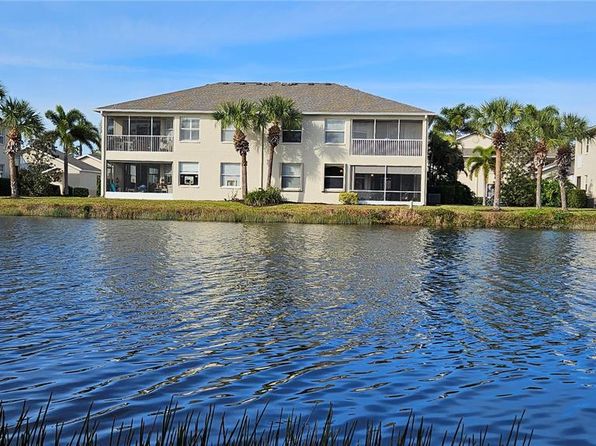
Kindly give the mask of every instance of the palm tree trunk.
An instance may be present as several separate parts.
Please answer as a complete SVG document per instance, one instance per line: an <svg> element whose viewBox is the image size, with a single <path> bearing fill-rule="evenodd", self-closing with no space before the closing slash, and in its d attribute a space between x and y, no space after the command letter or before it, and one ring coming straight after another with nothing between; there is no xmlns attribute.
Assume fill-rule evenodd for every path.
<svg viewBox="0 0 596 446"><path fill-rule="evenodd" d="M487 192L488 179L488 175L486 172L484 175L484 181L483 185L484 189L483 194L483 203L482 201L483 206L486 206L487 202L486 203L487 196L486 198Z"/></svg>
<svg viewBox="0 0 596 446"><path fill-rule="evenodd" d="M18 181L18 173L16 165L16 154L12 150L7 153L9 167L9 171L11 192L11 198L19 198Z"/></svg>
<svg viewBox="0 0 596 446"><path fill-rule="evenodd" d="M271 187L272 173L275 150L275 147L272 145L270 145L269 155L268 162L268 169L266 187L268 189Z"/></svg>
<svg viewBox="0 0 596 446"><path fill-rule="evenodd" d="M537 167L536 174L536 208L540 208L542 207L541 196L541 191L542 173L542 169L543 169L542 165L538 165Z"/></svg>
<svg viewBox="0 0 596 446"><path fill-rule="evenodd" d="M242 162L242 199L245 199L247 195L248 191L247 178L247 158L246 154L242 154L241 156Z"/></svg>
<svg viewBox="0 0 596 446"><path fill-rule="evenodd" d="M69 193L68 176L68 156L66 148L64 148L64 157L63 178L63 196L67 196L70 195Z"/></svg>
<svg viewBox="0 0 596 446"><path fill-rule="evenodd" d="M495 147L495 180L494 197L493 210L500 210L500 204L501 182L501 174L502 156L501 149Z"/></svg>
<svg viewBox="0 0 596 446"><path fill-rule="evenodd" d="M558 180L560 188L561 203L561 207L564 211L568 209L567 204L567 198L566 193L565 182L562 178Z"/></svg>

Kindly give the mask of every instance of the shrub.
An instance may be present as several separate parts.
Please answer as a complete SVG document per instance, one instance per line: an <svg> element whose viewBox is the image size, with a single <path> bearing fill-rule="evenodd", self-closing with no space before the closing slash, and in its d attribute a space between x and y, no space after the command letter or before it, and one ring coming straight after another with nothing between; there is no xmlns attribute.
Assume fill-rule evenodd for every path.
<svg viewBox="0 0 596 446"><path fill-rule="evenodd" d="M282 203L284 199L279 188L271 187L265 190L261 188L255 190L248 193L244 200L245 204L258 207L263 206L274 205Z"/></svg>
<svg viewBox="0 0 596 446"><path fill-rule="evenodd" d="M469 205L474 204L474 195L469 187L459 182L440 184L428 189L430 193L439 193L441 196L441 204L456 204Z"/></svg>
<svg viewBox="0 0 596 446"><path fill-rule="evenodd" d="M521 207L531 207L535 205L535 193L536 189L535 185L535 181L524 172L513 171L508 173L504 183L502 184L501 195L501 200L503 205Z"/></svg>
<svg viewBox="0 0 596 446"><path fill-rule="evenodd" d="M69 195L75 197L88 197L89 195L89 189L80 187L70 187L69 185Z"/></svg>
<svg viewBox="0 0 596 446"><path fill-rule="evenodd" d="M586 191L582 189L573 188L567 191L567 199L568 207L573 208L582 208L587 207L587 203L588 201Z"/></svg>
<svg viewBox="0 0 596 446"><path fill-rule="evenodd" d="M10 179L6 178L0 178L0 196L10 196L11 191L10 190Z"/></svg>
<svg viewBox="0 0 596 446"><path fill-rule="evenodd" d="M347 205L357 205L358 203L358 194L355 192L341 192L339 195L339 199L340 203Z"/></svg>

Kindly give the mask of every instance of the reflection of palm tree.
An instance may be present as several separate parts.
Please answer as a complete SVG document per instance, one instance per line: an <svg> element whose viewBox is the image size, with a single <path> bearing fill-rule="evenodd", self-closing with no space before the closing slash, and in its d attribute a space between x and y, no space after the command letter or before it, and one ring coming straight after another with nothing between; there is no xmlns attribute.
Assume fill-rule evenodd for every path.
<svg viewBox="0 0 596 446"><path fill-rule="evenodd" d="M484 182L483 205L486 205L486 198L489 174L491 170L494 170L495 162L494 155L495 157L495 151L492 146L485 148L478 146L473 150L471 157L467 160L466 165L468 172L471 177L476 176L478 177L481 170L483 176Z"/></svg>

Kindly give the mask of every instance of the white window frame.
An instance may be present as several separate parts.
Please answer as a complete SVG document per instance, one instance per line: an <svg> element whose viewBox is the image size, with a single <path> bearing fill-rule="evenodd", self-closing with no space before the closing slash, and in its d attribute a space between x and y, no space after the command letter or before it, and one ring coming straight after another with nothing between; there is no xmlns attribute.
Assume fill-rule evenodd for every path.
<svg viewBox="0 0 596 446"><path fill-rule="evenodd" d="M220 142L227 144L233 144L233 137L235 130L236 130L234 126L230 126L226 127L221 127L220 136ZM232 139L228 140L224 140L224 132L226 131L232 131Z"/></svg>
<svg viewBox="0 0 596 446"><path fill-rule="evenodd" d="M346 164L336 163L325 163L323 167L323 192L338 192L346 190L346 172L347 168ZM342 184L343 184L341 188L325 188L325 182L326 178L341 178L338 176L329 176L325 175L325 170L327 166L333 166L340 167L344 169L344 173L342 177Z"/></svg>
<svg viewBox="0 0 596 446"><path fill-rule="evenodd" d="M302 144L303 130L303 128L302 125L300 129L287 129L284 131L300 132L300 141L298 142L288 141L284 141L283 136L284 129L282 127L281 136L281 143L286 144Z"/></svg>
<svg viewBox="0 0 596 446"><path fill-rule="evenodd" d="M178 164L178 185L179 187L190 188L198 188L200 185L200 163L195 161L179 161ZM195 185L191 185L183 184L181 181L181 175L183 175L183 173L180 168L180 165L184 163L193 164L197 164L197 171L195 172L189 173L187 174L192 175L196 174L197 176L197 184Z"/></svg>
<svg viewBox="0 0 596 446"><path fill-rule="evenodd" d="M328 145L345 145L346 141L346 120L334 118L326 118L324 125L324 143ZM327 142L327 133L341 133L343 137L342 142ZM328 130L328 122L332 121L343 122L343 130Z"/></svg>
<svg viewBox="0 0 596 446"><path fill-rule="evenodd" d="M194 116L181 116L179 123L179 141L185 143L189 142L194 143L200 142L200 138L201 134L200 130L200 126L201 118ZM190 131L191 135L193 131L198 131L198 139L182 139L182 131ZM183 127L182 120L190 120L192 126L188 127ZM197 121L196 127L192 124L194 120Z"/></svg>
<svg viewBox="0 0 596 446"><path fill-rule="evenodd" d="M287 162L289 163L280 163L280 182L281 190L286 191L293 191L298 192L303 191L304 163ZM300 166L300 176L292 176L283 174L283 169L284 165L296 165ZM284 177L295 178L300 178L300 186L297 188L283 188L283 181Z"/></svg>
<svg viewBox="0 0 596 446"><path fill-rule="evenodd" d="M237 189L241 188L241 163L231 162L221 162L220 165L220 187L226 189ZM224 184L224 177L229 177L233 176L235 177L237 175L224 175L223 168L224 165L237 165L239 168L238 181L236 186L231 186Z"/></svg>

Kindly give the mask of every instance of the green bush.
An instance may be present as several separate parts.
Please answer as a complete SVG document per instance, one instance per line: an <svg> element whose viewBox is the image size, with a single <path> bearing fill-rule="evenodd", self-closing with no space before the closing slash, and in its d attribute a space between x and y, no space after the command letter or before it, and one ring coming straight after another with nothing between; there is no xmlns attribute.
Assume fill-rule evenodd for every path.
<svg viewBox="0 0 596 446"><path fill-rule="evenodd" d="M6 178L0 178L0 196L10 196L11 193L10 188L10 179Z"/></svg>
<svg viewBox="0 0 596 446"><path fill-rule="evenodd" d="M441 204L451 204L470 205L474 204L474 195L469 187L459 182L439 184L428 189L430 193L439 193L441 196Z"/></svg>
<svg viewBox="0 0 596 446"><path fill-rule="evenodd" d="M357 205L358 203L358 194L355 192L341 192L339 195L339 200L341 204L350 205Z"/></svg>
<svg viewBox="0 0 596 446"><path fill-rule="evenodd" d="M535 206L535 196L536 192L535 181L525 173L512 172L506 177L505 181L502 185L501 194L501 204L508 206L521 207L530 207Z"/></svg>
<svg viewBox="0 0 596 446"><path fill-rule="evenodd" d="M587 207L587 196L586 191L582 189L573 188L567 191L567 199L568 207L573 208L583 208Z"/></svg>
<svg viewBox="0 0 596 446"><path fill-rule="evenodd" d="M89 195L89 189L80 187L70 187L69 185L69 195L75 197L88 197Z"/></svg>
<svg viewBox="0 0 596 446"><path fill-rule="evenodd" d="M274 205L282 203L284 199L279 188L271 187L265 190L261 188L255 190L248 193L244 200L245 204L256 207Z"/></svg>

